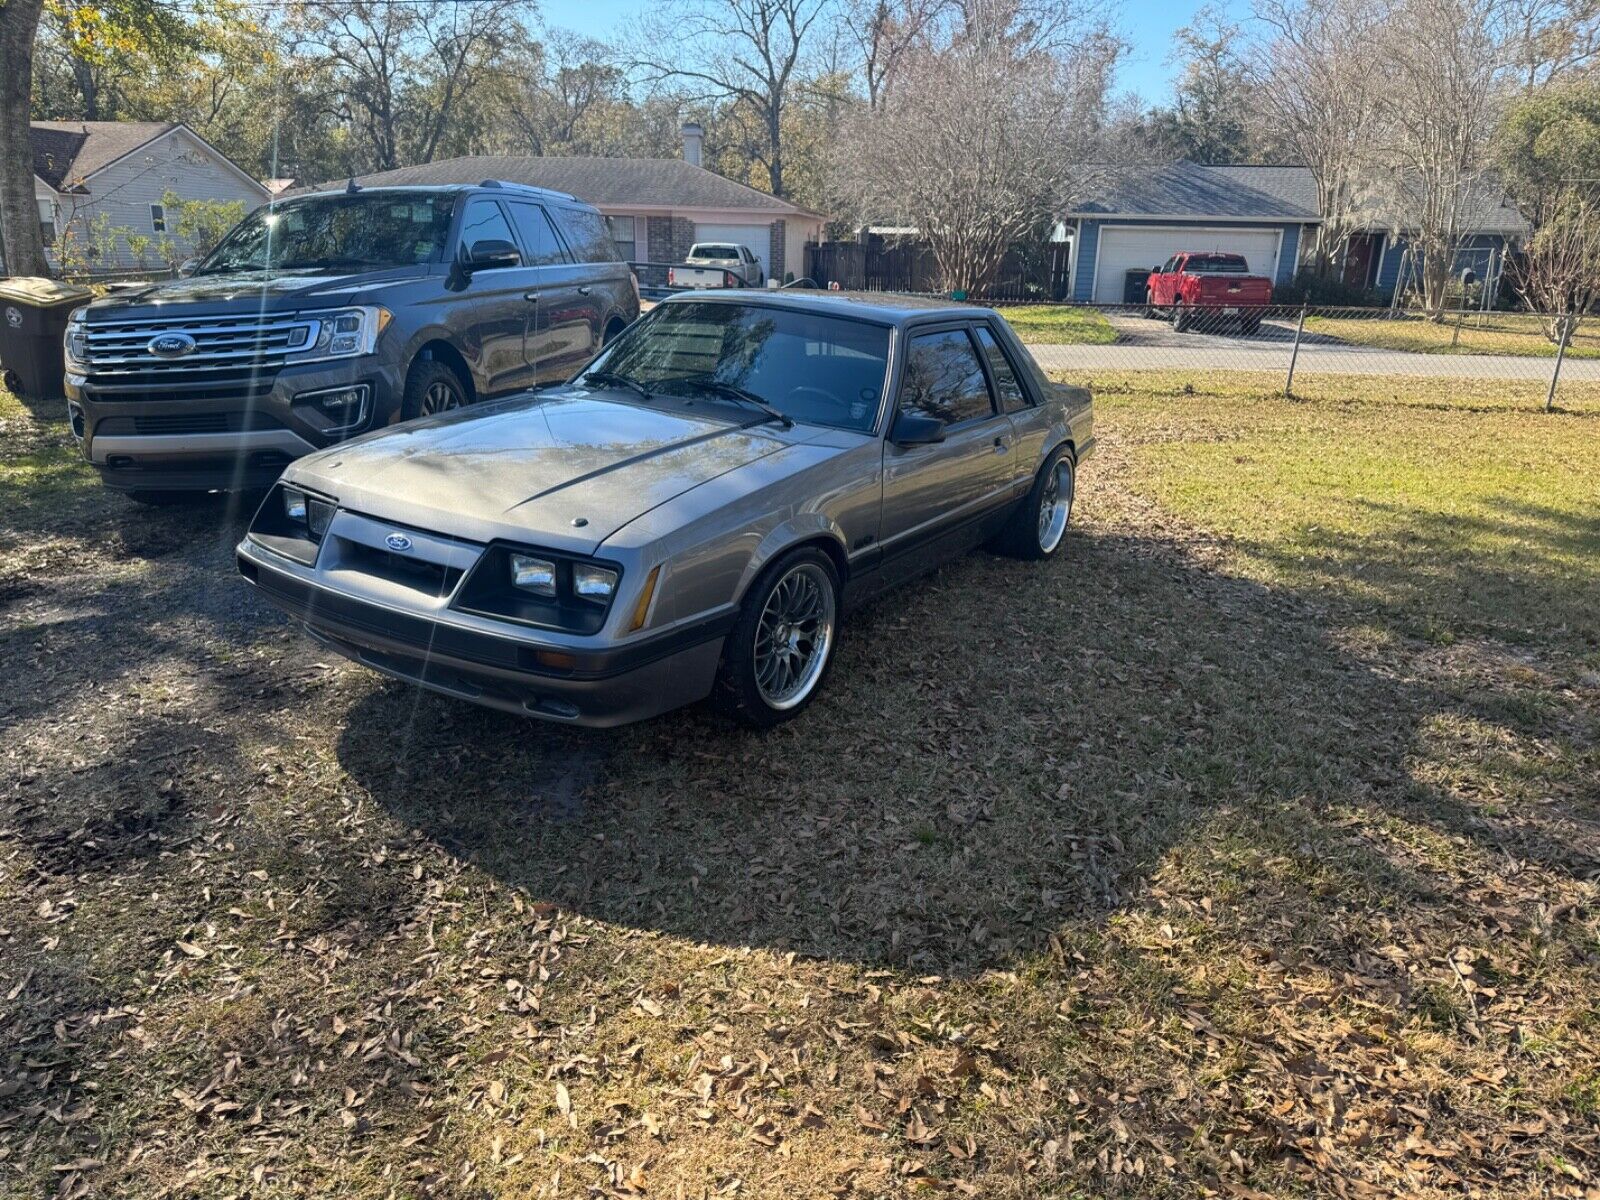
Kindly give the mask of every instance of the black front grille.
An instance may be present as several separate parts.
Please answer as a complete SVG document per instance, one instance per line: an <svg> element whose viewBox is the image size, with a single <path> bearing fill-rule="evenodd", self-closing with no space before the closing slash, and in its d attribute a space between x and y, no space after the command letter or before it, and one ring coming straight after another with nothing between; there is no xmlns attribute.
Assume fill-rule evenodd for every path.
<svg viewBox="0 0 1600 1200"><path fill-rule="evenodd" d="M261 412L204 412L107 417L98 422L95 427L96 436L118 436L137 435L146 436L244 432L283 429L284 425L274 417Z"/></svg>
<svg viewBox="0 0 1600 1200"><path fill-rule="evenodd" d="M460 569L340 538L340 564L347 564L361 572L391 581L435 597L448 596L465 573Z"/></svg>

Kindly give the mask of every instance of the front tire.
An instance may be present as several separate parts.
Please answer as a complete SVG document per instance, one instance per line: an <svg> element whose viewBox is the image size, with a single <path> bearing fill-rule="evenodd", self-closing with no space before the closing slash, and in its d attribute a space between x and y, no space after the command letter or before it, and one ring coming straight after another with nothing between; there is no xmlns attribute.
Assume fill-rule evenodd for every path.
<svg viewBox="0 0 1600 1200"><path fill-rule="evenodd" d="M1175 332L1186 332L1191 328L1193 321L1193 315L1188 308L1180 302L1174 305L1172 312L1172 325Z"/></svg>
<svg viewBox="0 0 1600 1200"><path fill-rule="evenodd" d="M725 643L713 695L717 706L740 723L756 728L768 728L793 718L813 700L831 668L837 636L840 588L838 572L828 555L815 547L802 547L783 556L764 572L747 594L734 627Z"/></svg>
<svg viewBox="0 0 1600 1200"><path fill-rule="evenodd" d="M413 364L407 376L402 403L402 417L407 420L434 415L462 407L468 402L468 393L460 377L451 367L437 360L423 360Z"/></svg>
<svg viewBox="0 0 1600 1200"><path fill-rule="evenodd" d="M1027 560L1042 560L1052 557L1059 549L1065 537L1075 497L1075 463L1069 448L1062 446L1052 453L1038 473L1028 496L1011 518L996 544L996 548L1011 556Z"/></svg>

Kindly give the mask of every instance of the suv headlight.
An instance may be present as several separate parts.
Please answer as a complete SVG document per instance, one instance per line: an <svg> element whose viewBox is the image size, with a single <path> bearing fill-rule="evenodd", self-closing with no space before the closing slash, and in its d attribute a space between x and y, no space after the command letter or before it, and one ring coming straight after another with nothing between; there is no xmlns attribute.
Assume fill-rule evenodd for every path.
<svg viewBox="0 0 1600 1200"><path fill-rule="evenodd" d="M85 317L86 308L78 308L70 314L64 340L64 355L67 365L74 367L83 367L87 362L87 327Z"/></svg>
<svg viewBox="0 0 1600 1200"><path fill-rule="evenodd" d="M392 311L379 306L360 306L325 312L296 314L307 321L299 334L301 341L288 347L288 362L302 362L353 357L373 353L379 335L386 329L393 319Z"/></svg>

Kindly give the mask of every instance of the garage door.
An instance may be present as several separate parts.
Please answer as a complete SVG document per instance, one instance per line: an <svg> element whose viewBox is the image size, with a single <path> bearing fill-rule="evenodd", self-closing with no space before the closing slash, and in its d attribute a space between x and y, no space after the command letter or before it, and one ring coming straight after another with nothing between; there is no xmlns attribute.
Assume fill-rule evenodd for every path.
<svg viewBox="0 0 1600 1200"><path fill-rule="evenodd" d="M1244 255L1252 273L1275 279L1281 231L1274 229L1228 227L1206 228L1184 227L1103 228L1100 233L1092 299L1099 303L1119 303L1123 301L1126 272L1133 269L1147 271L1178 253L1193 251L1219 251Z"/></svg>
<svg viewBox="0 0 1600 1200"><path fill-rule="evenodd" d="M746 246L755 256L760 263L764 274L768 273L768 263L770 236L769 225L695 223L695 241L700 242L727 242Z"/></svg>

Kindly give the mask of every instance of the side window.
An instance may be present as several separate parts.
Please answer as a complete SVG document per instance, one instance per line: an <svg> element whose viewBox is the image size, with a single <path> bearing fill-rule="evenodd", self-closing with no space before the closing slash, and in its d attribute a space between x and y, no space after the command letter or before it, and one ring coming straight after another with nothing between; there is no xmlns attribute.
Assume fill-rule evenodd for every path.
<svg viewBox="0 0 1600 1200"><path fill-rule="evenodd" d="M993 407L982 368L968 335L963 329L916 335L910 340L899 402L900 409L933 417L952 425L993 416Z"/></svg>
<svg viewBox="0 0 1600 1200"><path fill-rule="evenodd" d="M161 203L150 203L151 225L153 232L161 233L166 231L166 218L165 205Z"/></svg>
<svg viewBox="0 0 1600 1200"><path fill-rule="evenodd" d="M1165 264L1160 269L1160 273L1165 274L1169 274L1173 273L1178 258L1174 256L1167 260Z"/></svg>
<svg viewBox="0 0 1600 1200"><path fill-rule="evenodd" d="M604 220L597 211L559 207L550 212L563 233L575 261L582 263L608 262L619 261L615 244L612 240Z"/></svg>
<svg viewBox="0 0 1600 1200"><path fill-rule="evenodd" d="M468 253L476 243L484 241L502 241L516 246L516 240L498 204L491 200L475 199L470 202L464 215L461 234L461 245Z"/></svg>
<svg viewBox="0 0 1600 1200"><path fill-rule="evenodd" d="M509 207L521 238L525 261L529 265L547 265L563 263L569 261L548 219L546 212L541 206L525 202L510 202Z"/></svg>
<svg viewBox="0 0 1600 1200"><path fill-rule="evenodd" d="M981 325L976 327L977 338L986 358L1002 410L1007 413L1019 411L1030 406L1027 394L1021 385L1004 350L989 327Z"/></svg>

